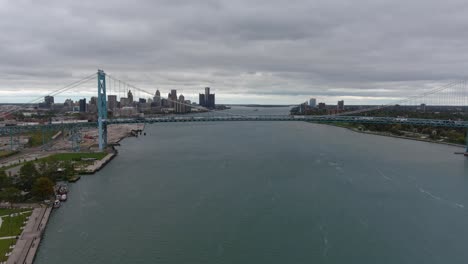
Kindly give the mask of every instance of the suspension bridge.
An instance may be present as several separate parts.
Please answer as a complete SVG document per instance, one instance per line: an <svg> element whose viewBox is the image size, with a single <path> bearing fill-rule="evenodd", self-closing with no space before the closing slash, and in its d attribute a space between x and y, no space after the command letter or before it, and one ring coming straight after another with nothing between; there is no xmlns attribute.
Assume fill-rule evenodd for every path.
<svg viewBox="0 0 468 264"><path fill-rule="evenodd" d="M271 121L303 121L321 123L347 123L370 124L395 124L417 126L440 127L466 129L466 145L465 156L468 156L468 93L466 81L457 81L386 105L374 106L356 110L332 114L322 115L241 115L220 111L212 111L210 115L175 115L154 117L108 118L108 94L119 94L127 92L129 89L153 96L154 94L107 74L103 70L98 70L97 75L97 122L77 122L55 123L0 127L0 135L13 137L15 135L30 131L65 130L71 131L72 137L77 137L78 131L82 128L93 127L98 129L98 144L101 151L107 147L107 126L114 124L130 124L141 123L145 124L179 122L214 122L247 121L252 122ZM418 105L425 106L452 106L454 110L459 112L463 117L456 120L450 119L418 118L379 116L373 116L372 113L395 108L413 107ZM57 95L81 85L96 78L96 74L93 74L49 94ZM19 107L2 114L3 116L21 110ZM189 107L198 108L190 103ZM185 104L182 102L173 102L177 104Z"/></svg>

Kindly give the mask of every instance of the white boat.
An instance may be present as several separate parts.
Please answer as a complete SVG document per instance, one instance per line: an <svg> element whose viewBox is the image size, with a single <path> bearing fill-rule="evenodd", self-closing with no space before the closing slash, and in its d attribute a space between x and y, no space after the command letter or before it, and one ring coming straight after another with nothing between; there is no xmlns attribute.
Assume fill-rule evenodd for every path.
<svg viewBox="0 0 468 264"><path fill-rule="evenodd" d="M66 194L62 194L60 198L60 201L66 201L67 199L67 195Z"/></svg>
<svg viewBox="0 0 468 264"><path fill-rule="evenodd" d="M58 200L55 200L55 201L53 205L54 208L59 208L61 204L62 203Z"/></svg>

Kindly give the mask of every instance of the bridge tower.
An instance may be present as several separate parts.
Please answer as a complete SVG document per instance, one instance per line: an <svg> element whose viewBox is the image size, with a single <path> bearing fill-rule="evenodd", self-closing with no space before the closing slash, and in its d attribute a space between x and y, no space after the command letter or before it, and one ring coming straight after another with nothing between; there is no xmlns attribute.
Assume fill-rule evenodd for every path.
<svg viewBox="0 0 468 264"><path fill-rule="evenodd" d="M106 78L105 74L103 70L98 70L97 77L98 75L98 103L97 101L98 107L98 130L99 150L104 151L107 145L107 107L106 84Z"/></svg>
<svg viewBox="0 0 468 264"><path fill-rule="evenodd" d="M468 126L467 129L465 140L466 142L466 147L465 154L463 155L468 156Z"/></svg>

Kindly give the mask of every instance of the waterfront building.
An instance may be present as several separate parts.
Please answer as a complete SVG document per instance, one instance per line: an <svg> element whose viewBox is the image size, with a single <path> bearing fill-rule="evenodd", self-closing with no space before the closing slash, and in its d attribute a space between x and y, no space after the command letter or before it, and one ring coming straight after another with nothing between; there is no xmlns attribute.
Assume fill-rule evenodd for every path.
<svg viewBox="0 0 468 264"><path fill-rule="evenodd" d="M134 116L138 115L138 112L136 108L132 106L125 106L120 109L120 116Z"/></svg>
<svg viewBox="0 0 468 264"><path fill-rule="evenodd" d="M210 91L210 87L206 87L205 89L205 93L203 94L199 94L199 105L208 108L215 108L215 94L211 94Z"/></svg>
<svg viewBox="0 0 468 264"><path fill-rule="evenodd" d="M324 110L322 109L326 109L326 104L322 102L318 104L318 108Z"/></svg>

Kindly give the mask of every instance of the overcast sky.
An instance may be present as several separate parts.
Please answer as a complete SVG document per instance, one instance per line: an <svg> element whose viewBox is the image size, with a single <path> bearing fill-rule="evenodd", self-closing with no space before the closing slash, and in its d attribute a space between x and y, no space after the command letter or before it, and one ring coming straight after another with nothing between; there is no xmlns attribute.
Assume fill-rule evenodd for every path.
<svg viewBox="0 0 468 264"><path fill-rule="evenodd" d="M0 102L24 102L47 93L90 74L101 68L110 74L152 92L159 88L164 96L171 89L176 89L188 99L199 101L196 96L207 85L216 93L217 103L299 103L313 96L330 104L341 98L347 103L383 103L435 87L466 76L468 51L468 2L464 0L388 0L326 0L322 1L308 0L149 0L145 1L127 0L0 0ZM96 89L95 80L73 91L73 98L95 95Z"/></svg>

